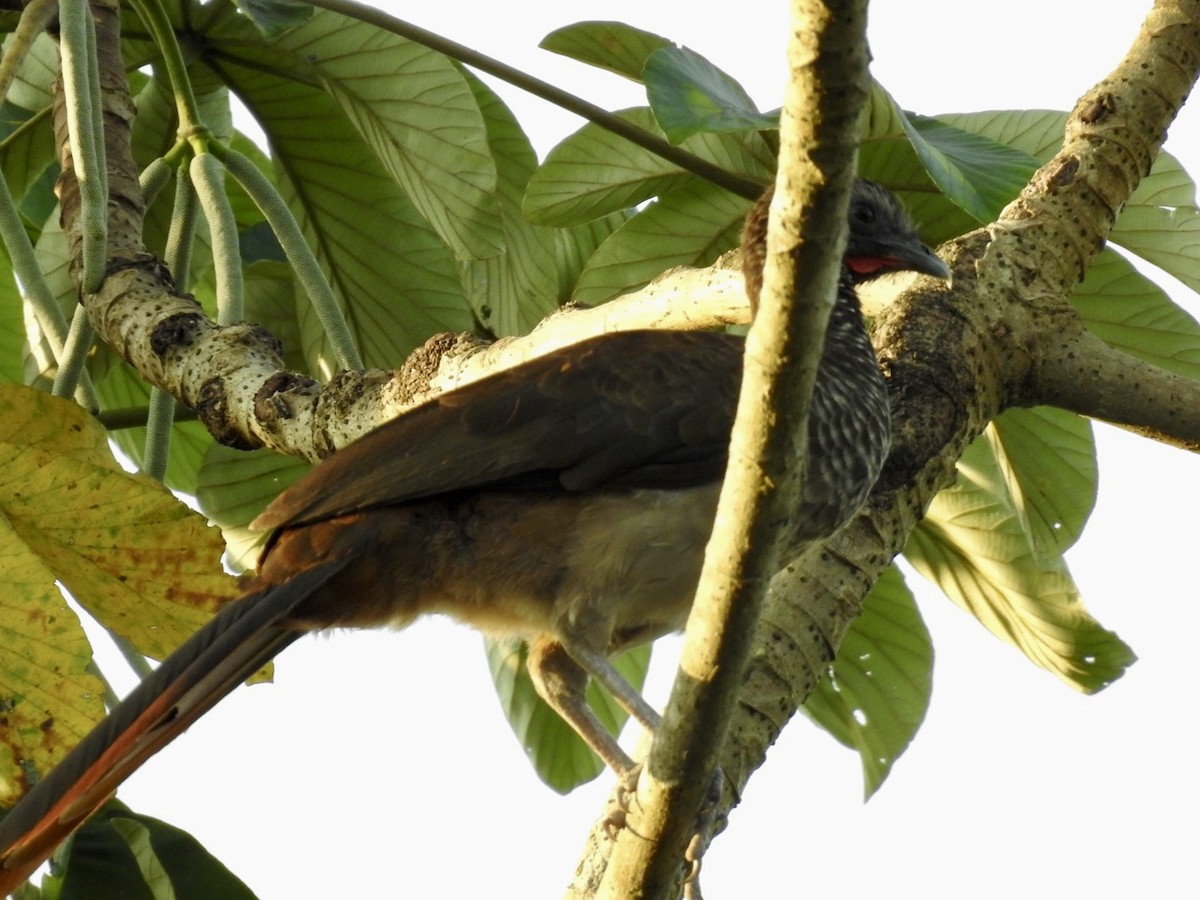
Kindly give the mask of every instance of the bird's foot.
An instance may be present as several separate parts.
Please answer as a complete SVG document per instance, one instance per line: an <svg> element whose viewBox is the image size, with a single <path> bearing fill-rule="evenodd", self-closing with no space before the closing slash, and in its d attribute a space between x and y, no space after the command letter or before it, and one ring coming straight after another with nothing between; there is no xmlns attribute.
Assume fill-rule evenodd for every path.
<svg viewBox="0 0 1200 900"><path fill-rule="evenodd" d="M615 801L604 817L603 826L610 839L615 839L618 832L626 826L628 815L636 796L637 786L643 764L639 762L629 766L619 777L616 788Z"/></svg>
<svg viewBox="0 0 1200 900"><path fill-rule="evenodd" d="M703 856L708 847L719 808L724 782L723 770L716 768L698 812L695 831L683 857L689 869L684 881L684 900L703 900L699 880Z"/></svg>

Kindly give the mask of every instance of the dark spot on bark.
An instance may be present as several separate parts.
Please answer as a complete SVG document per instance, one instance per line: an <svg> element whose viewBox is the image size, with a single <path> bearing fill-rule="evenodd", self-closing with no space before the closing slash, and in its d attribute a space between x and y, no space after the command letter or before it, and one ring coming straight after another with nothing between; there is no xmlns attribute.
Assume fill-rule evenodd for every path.
<svg viewBox="0 0 1200 900"><path fill-rule="evenodd" d="M255 395L254 401L256 414L262 421L269 421L293 418L295 413L292 404L282 395L295 391L305 391L316 386L315 380L307 376L293 372L279 372L267 379Z"/></svg>
<svg viewBox="0 0 1200 900"><path fill-rule="evenodd" d="M203 317L198 313L182 313L165 318L154 329L151 336L151 349L157 356L162 357L175 347L188 346L191 342L201 323Z"/></svg>
<svg viewBox="0 0 1200 900"><path fill-rule="evenodd" d="M197 417L219 443L236 449L249 450L262 446L261 442L248 439L235 424L230 420L225 386L222 378L218 377L209 380L202 386L199 399L195 407Z"/></svg>
<svg viewBox="0 0 1200 900"><path fill-rule="evenodd" d="M1088 124L1096 124L1115 111L1115 104L1113 96L1107 93L1094 98L1080 113L1081 120Z"/></svg>

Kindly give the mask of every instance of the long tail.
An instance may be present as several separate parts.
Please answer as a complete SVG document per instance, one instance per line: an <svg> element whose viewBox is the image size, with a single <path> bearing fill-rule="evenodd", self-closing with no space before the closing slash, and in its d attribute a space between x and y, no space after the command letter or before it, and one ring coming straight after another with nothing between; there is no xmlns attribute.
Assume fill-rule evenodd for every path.
<svg viewBox="0 0 1200 900"><path fill-rule="evenodd" d="M74 748L0 822L0 897L10 894L54 851L58 844L97 810L126 778L232 690L303 633L288 625L290 613L350 562L343 558L324 562L299 573L282 584L251 593L230 604L174 652Z"/></svg>

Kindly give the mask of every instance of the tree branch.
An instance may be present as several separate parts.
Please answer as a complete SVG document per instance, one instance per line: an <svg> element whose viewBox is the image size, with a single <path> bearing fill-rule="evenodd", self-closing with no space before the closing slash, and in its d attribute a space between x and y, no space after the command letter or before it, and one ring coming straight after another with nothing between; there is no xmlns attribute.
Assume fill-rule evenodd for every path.
<svg viewBox="0 0 1200 900"><path fill-rule="evenodd" d="M792 4L792 30L788 54L789 76L782 114L780 164L769 232L762 303L747 339L745 369L725 482L673 690L640 780L627 827L620 832L597 895L604 897L677 897L685 849L694 832L749 658L750 642L771 574L779 569L779 523L800 505L800 474L807 442L808 408L843 256L849 195L855 172L862 111L867 96L866 7L864 0L798 0ZM576 883L575 892L586 894L592 886Z"/></svg>
<svg viewBox="0 0 1200 900"><path fill-rule="evenodd" d="M1082 324L1066 298L1102 244L1116 214L1148 167L1200 67L1200 5L1194 0L1161 0L1150 13L1129 55L1105 85L1116 79L1123 86L1104 122L1105 137L1089 133L1097 92L1090 92L1075 110L1063 151L1039 172L997 225L963 237L940 250L954 270L954 289L929 289L929 282L912 276L891 281L897 293L876 318L873 339L888 379L893 421L893 448L883 475L861 513L827 543L809 548L773 579L754 643L754 653L720 759L728 789L722 800L722 816L738 802L749 775L763 763L767 750L816 685L874 581L900 551L936 493L954 481L956 460L991 419L1010 406L1031 404L1052 393L1045 375L1056 356L1046 350L1046 338ZM1196 389L1191 385L1160 412L1133 411L1149 394L1129 391L1125 418L1158 419L1163 432L1184 434L1178 420L1196 416L1182 404ZM596 879L609 849L600 825L590 834L586 876ZM1105 375L1119 381L1120 373L1150 368L1117 369L1117 352L1104 347ZM1096 379L1092 401L1099 412L1097 396L1112 387ZM1166 79L1164 86L1131 74L1144 72ZM1160 389L1176 377L1158 373Z"/></svg>
<svg viewBox="0 0 1200 900"><path fill-rule="evenodd" d="M901 548L935 492L954 478L954 463L964 448L1003 408L1048 400L1146 429L1194 448L1194 386L1133 365L1081 336L1079 346L1102 365L1082 383L1070 383L1085 367L1045 338L1066 333L1079 321L1064 299L1107 235L1117 211L1145 171L1200 67L1200 4L1195 0L1159 0L1121 67L1082 100L1071 117L1065 145L995 225L953 242L948 254L957 277L953 291L920 290L910 283L880 315L874 334L893 400L894 447L884 476L864 511L833 539L806 552L773 580L740 701L720 760L729 785L720 812L732 807L772 741L810 692L874 580ZM415 381L438 388L423 371L347 373L322 389L309 377L284 371L274 339L252 326L219 327L205 319L193 299L177 292L166 271L140 244L142 204L128 141L133 110L117 49L116 0L96 0L97 36L109 172L109 276L98 293L84 298L97 331L148 379L194 408L219 439L234 446L267 446L315 459L396 413ZM78 260L78 191L65 150L60 188L64 226ZM585 880L597 884L611 846L597 830ZM606 309L573 314L619 327L611 304ZM61 99L54 110L59 147L65 147ZM724 277L717 292L741 291L739 279ZM1131 370L1148 391L1120 381ZM659 298L675 283L669 278L653 287ZM514 341L497 358L513 359ZM551 325L532 341L548 341Z"/></svg>

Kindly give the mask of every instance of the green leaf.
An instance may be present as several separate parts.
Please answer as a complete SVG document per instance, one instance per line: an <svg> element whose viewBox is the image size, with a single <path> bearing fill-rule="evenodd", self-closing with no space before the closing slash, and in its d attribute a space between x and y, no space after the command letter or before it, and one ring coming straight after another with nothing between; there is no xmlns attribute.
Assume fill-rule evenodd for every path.
<svg viewBox="0 0 1200 900"><path fill-rule="evenodd" d="M227 547L227 557L234 570L243 571L254 568L266 536L265 532L249 530L248 525L282 490L297 480L311 468L307 462L266 450L240 451L214 444L209 449L198 474L196 495L200 508L211 521L221 528Z"/></svg>
<svg viewBox="0 0 1200 900"><path fill-rule="evenodd" d="M1029 155L1040 164L1049 160L1061 146L1067 116L1065 112L1050 110L1000 110L992 111L939 114L936 118L943 123L981 136Z"/></svg>
<svg viewBox="0 0 1200 900"><path fill-rule="evenodd" d="M983 437L989 444L1003 475L1011 503L1024 532L1028 536L1034 560L1042 564L1053 564L1078 539L1095 504L1098 482L1098 471L1090 421L1075 414L1049 407L1010 409L990 423Z"/></svg>
<svg viewBox="0 0 1200 900"><path fill-rule="evenodd" d="M446 56L371 25L318 10L309 22L279 37L272 45L291 54L292 76L315 77L366 141L390 176L404 188L410 200L460 259L485 259L504 251L502 224L495 191L497 175L488 146L486 127L471 88L455 64ZM246 48L237 54L250 63Z"/></svg>
<svg viewBox="0 0 1200 900"><path fill-rule="evenodd" d="M604 769L604 765L572 728L537 695L526 667L527 647L523 642L485 640L485 647L493 679L502 708L516 736L543 782L556 791L564 794L594 778ZM587 697L589 704L610 733L618 735L628 716L606 692L589 682ZM651 648L647 645L632 649L613 659L614 666L638 691L642 687L649 662Z"/></svg>
<svg viewBox="0 0 1200 900"><path fill-rule="evenodd" d="M109 820L114 829L126 843L133 854L138 871L155 900L178 900L170 877L155 853L151 844L149 828L134 819L114 817Z"/></svg>
<svg viewBox="0 0 1200 900"><path fill-rule="evenodd" d="M923 522L911 534L904 553L915 568L992 632L1020 649L1030 660L1079 690L1089 693L1099 691L1121 676L1136 659L1131 650L1113 633L1100 626L1085 609L1063 561L1038 563L1009 495L1001 470L987 443L978 440L969 447L958 464L958 481L935 497Z"/></svg>
<svg viewBox="0 0 1200 900"><path fill-rule="evenodd" d="M1149 205L1127 204L1123 209L1111 234L1113 241L1170 274L1195 291L1200 291L1200 213L1193 197L1190 204L1170 207Z"/></svg>
<svg viewBox="0 0 1200 900"><path fill-rule="evenodd" d="M302 63L289 57L273 57L266 52L254 62L239 66L237 59L262 45L256 31L239 17L226 14L208 31L208 40L221 57L220 75L253 113L271 142L275 179L341 303L368 366L393 367L432 333L469 330L474 320L464 296L453 256L431 226L422 218L339 107L325 92L301 81ZM297 311L310 371L328 375L335 368L322 328L306 302Z"/></svg>
<svg viewBox="0 0 1200 900"><path fill-rule="evenodd" d="M1162 153L1123 209L1110 235L1110 241L1125 248L1158 266L1195 290L1200 289L1200 253L1200 214L1197 210L1195 182L1171 154ZM946 115L939 117L942 121L1010 146L1033 157L1039 164L1049 160L1061 145L1067 114L1059 111L1021 110Z"/></svg>
<svg viewBox="0 0 1200 900"><path fill-rule="evenodd" d="M50 112L47 108L23 120L0 143L0 162L5 180L16 204L27 221L39 229L57 204L52 190L59 171L55 156L55 147Z"/></svg>
<svg viewBox="0 0 1200 900"><path fill-rule="evenodd" d="M859 151L858 166L860 175L886 185L898 195L921 228L922 238L935 245L978 227L979 221L967 213L935 184L911 139L904 115L889 95L877 84L873 84L868 100L867 125Z"/></svg>
<svg viewBox="0 0 1200 900"><path fill-rule="evenodd" d="M466 261L460 264L465 291L479 321L490 333L500 336L525 334L557 307L557 280L554 262L554 234L552 230L529 223L522 210L522 201L528 181L537 165L536 155L526 135L508 108L493 91L468 72L464 72L474 93L488 130L489 149L497 166L498 182L497 186L506 252L485 260Z"/></svg>
<svg viewBox="0 0 1200 900"><path fill-rule="evenodd" d="M265 37L275 37L306 22L316 12L312 6L292 0L236 0L238 6L256 26Z"/></svg>
<svg viewBox="0 0 1200 900"><path fill-rule="evenodd" d="M572 226L625 210L694 178L672 163L590 123L553 148L530 181L523 208L531 221L544 225ZM761 136L752 132L718 134L700 134L683 141L681 147L728 170L767 183L774 173L775 157ZM621 117L652 133L662 135L649 109L637 108L620 112Z"/></svg>
<svg viewBox="0 0 1200 900"><path fill-rule="evenodd" d="M1036 163L1024 154L997 142L950 125L944 121L904 112L878 83L873 83L870 106L868 142L886 138L889 144L903 133L928 176L941 192L979 223L992 221L1003 207L1018 193L1036 168Z"/></svg>
<svg viewBox="0 0 1200 900"><path fill-rule="evenodd" d="M693 178L663 195L616 230L590 258L578 281L573 299L581 303L594 305L644 285L668 268L676 266L705 266L737 245L749 202L705 181Z"/></svg>
<svg viewBox="0 0 1200 900"><path fill-rule="evenodd" d="M25 374L23 358L26 352L26 332L24 318L23 299L13 273L8 251L0 245L0 266L4 267L0 274L0 382L23 383Z"/></svg>
<svg viewBox="0 0 1200 900"><path fill-rule="evenodd" d="M928 631L900 572L893 566L885 571L864 601L862 612L853 622L843 638L828 677L822 679L801 710L843 744L859 752L862 761L865 797L869 799L885 780L891 768L913 739L925 716L932 691L933 649Z"/></svg>
<svg viewBox="0 0 1200 900"><path fill-rule="evenodd" d="M1085 321L1089 330L1110 345L1138 358L1191 378L1200 379L1200 325L1185 311L1170 299L1162 289L1139 272L1119 254L1106 249L1092 263L1082 283L1077 286L1070 299Z"/></svg>
<svg viewBox="0 0 1200 900"><path fill-rule="evenodd" d="M929 118L909 115L904 118L909 136L932 179L938 187L968 213L981 222L993 221L1007 204L1015 198L1036 169L1036 163L1029 157L1012 149Z"/></svg>
<svg viewBox="0 0 1200 900"><path fill-rule="evenodd" d="M575 226L555 230L555 255L558 278L558 298L561 303L572 299L579 278L588 260L599 246L630 217L623 213L613 213L608 216Z"/></svg>
<svg viewBox="0 0 1200 900"><path fill-rule="evenodd" d="M539 44L541 48L620 75L640 83L647 58L657 49L671 46L671 41L658 35L619 22L603 21L585 21L562 27L548 34Z"/></svg>
<svg viewBox="0 0 1200 900"><path fill-rule="evenodd" d="M47 32L42 32L34 40L15 75L4 99L29 111L37 111L48 107L53 103L54 84L60 73L58 50L55 39ZM8 34L4 42L4 51L6 56L14 37Z"/></svg>
<svg viewBox="0 0 1200 900"><path fill-rule="evenodd" d="M120 897L130 900L254 900L254 894L190 834L160 820L130 811L125 805L113 800L108 803L77 832L72 842L62 879L61 900L95 900Z"/></svg>
<svg viewBox="0 0 1200 900"><path fill-rule="evenodd" d="M654 51L647 60L643 74L651 107L660 126L674 144L690 136L704 132L739 131L749 129L770 129L778 126L777 117L760 113L750 97L739 83L699 54L687 48L665 47Z"/></svg>

